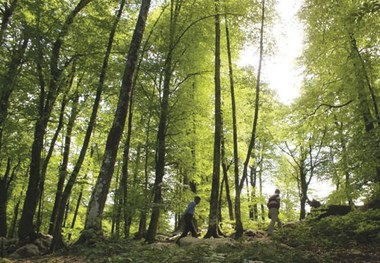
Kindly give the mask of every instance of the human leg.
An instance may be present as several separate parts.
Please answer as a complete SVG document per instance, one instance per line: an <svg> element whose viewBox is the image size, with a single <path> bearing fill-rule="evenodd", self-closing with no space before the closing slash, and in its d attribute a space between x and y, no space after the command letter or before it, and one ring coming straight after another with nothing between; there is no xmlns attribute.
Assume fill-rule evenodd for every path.
<svg viewBox="0 0 380 263"><path fill-rule="evenodd" d="M188 219L188 216L186 215L185 214L184 219L185 224L184 229L180 237L179 238L179 239L183 237L186 237L187 236L189 231L190 231Z"/></svg>
<svg viewBox="0 0 380 263"><path fill-rule="evenodd" d="M278 212L277 208L271 208L269 209L269 213L271 220L271 221L269 225L268 232L269 235L273 233L275 224L278 220Z"/></svg>

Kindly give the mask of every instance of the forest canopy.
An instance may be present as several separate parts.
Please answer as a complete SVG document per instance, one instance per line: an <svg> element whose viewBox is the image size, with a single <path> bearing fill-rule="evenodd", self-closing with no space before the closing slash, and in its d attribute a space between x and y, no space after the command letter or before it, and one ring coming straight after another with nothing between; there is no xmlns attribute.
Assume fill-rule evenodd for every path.
<svg viewBox="0 0 380 263"><path fill-rule="evenodd" d="M86 242L88 231L119 238L137 237L153 242L158 233L171 233L181 228L181 217L188 202L198 195L203 199L197 209L197 223L204 237L217 237L222 234L235 232L238 238L246 228L262 228L268 223L266 203L269 194L264 189L281 189L282 200L281 217L284 222L306 219L307 202L318 195L318 183L331 183L335 189L322 202L326 204L354 206L363 203L368 208L380 208L380 117L378 101L380 93L380 4L377 0L332 1L318 0L304 0L298 14L306 34L303 52L298 61L304 72L300 96L290 104L284 104L262 78L262 63L272 54L274 45L280 50L282 43L274 43L271 26L276 17L275 2L250 0L163 0L159 1L65 0L7 0L1 2L0 69L0 237L16 237L23 241L34 240L37 233L47 233L53 236L52 250L74 241ZM241 67L238 62L241 52L247 45L251 45L258 60L254 67Z"/></svg>

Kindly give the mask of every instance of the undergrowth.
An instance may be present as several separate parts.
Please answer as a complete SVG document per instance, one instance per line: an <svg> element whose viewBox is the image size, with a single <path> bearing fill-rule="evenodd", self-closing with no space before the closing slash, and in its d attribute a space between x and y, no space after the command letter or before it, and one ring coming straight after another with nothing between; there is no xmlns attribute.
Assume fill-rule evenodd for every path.
<svg viewBox="0 0 380 263"><path fill-rule="evenodd" d="M317 221L307 221L294 224L290 227L285 227L276 233L272 239L250 240L244 239L214 248L208 244L196 244L186 247L180 247L172 243L162 243L146 244L142 241L122 240L105 240L93 243L91 247L87 246L76 246L71 248L70 252L85 257L87 262L126 262L143 263L147 262L154 263L215 263L219 262L232 263L241 263L253 261L261 261L266 263L277 262L303 262L318 263L341 262L379 262L380 256L378 252L380 240L380 210L371 210L364 212L356 211L344 216L333 216Z"/></svg>

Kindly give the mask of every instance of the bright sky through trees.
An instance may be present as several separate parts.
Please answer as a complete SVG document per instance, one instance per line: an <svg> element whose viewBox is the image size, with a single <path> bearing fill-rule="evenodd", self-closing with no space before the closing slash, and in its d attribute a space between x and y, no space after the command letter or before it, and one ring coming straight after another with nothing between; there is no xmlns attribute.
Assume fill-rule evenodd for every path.
<svg viewBox="0 0 380 263"><path fill-rule="evenodd" d="M289 105L294 99L298 97L302 79L302 67L297 64L297 58L301 55L304 38L303 26L296 15L304 1L300 0L278 0L276 6L277 16L271 28L266 32L271 32L272 36L275 42L273 53L270 57L264 57L262 72L262 81L268 84L270 88L276 91L281 102ZM320 200L328 196L333 189L330 182L315 182L315 179L310 186L310 196ZM249 47L242 51L239 65L251 65L256 68L258 62L257 49ZM268 195L273 193L275 186L271 185L263 190Z"/></svg>
<svg viewBox="0 0 380 263"><path fill-rule="evenodd" d="M302 77L301 75L302 71L296 64L296 59L302 53L303 35L303 29L297 17L297 13L302 4L302 0L277 0L276 8L278 15L273 25L272 29L269 30L272 34L276 43L274 50L274 54L269 58L264 56L263 67L263 81L269 84L270 88L276 90L280 99L284 103L291 103L298 95ZM242 52L239 64L244 65L256 65L258 60L255 55L256 51L251 48L247 48Z"/></svg>

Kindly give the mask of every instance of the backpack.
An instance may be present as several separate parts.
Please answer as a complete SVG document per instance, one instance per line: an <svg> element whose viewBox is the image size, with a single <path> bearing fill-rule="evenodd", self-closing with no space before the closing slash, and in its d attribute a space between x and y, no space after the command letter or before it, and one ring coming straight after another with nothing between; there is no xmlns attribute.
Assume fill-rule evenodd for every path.
<svg viewBox="0 0 380 263"><path fill-rule="evenodd" d="M267 207L268 209L275 208L279 209L280 205L280 199L279 195L272 195L269 199L267 203Z"/></svg>

